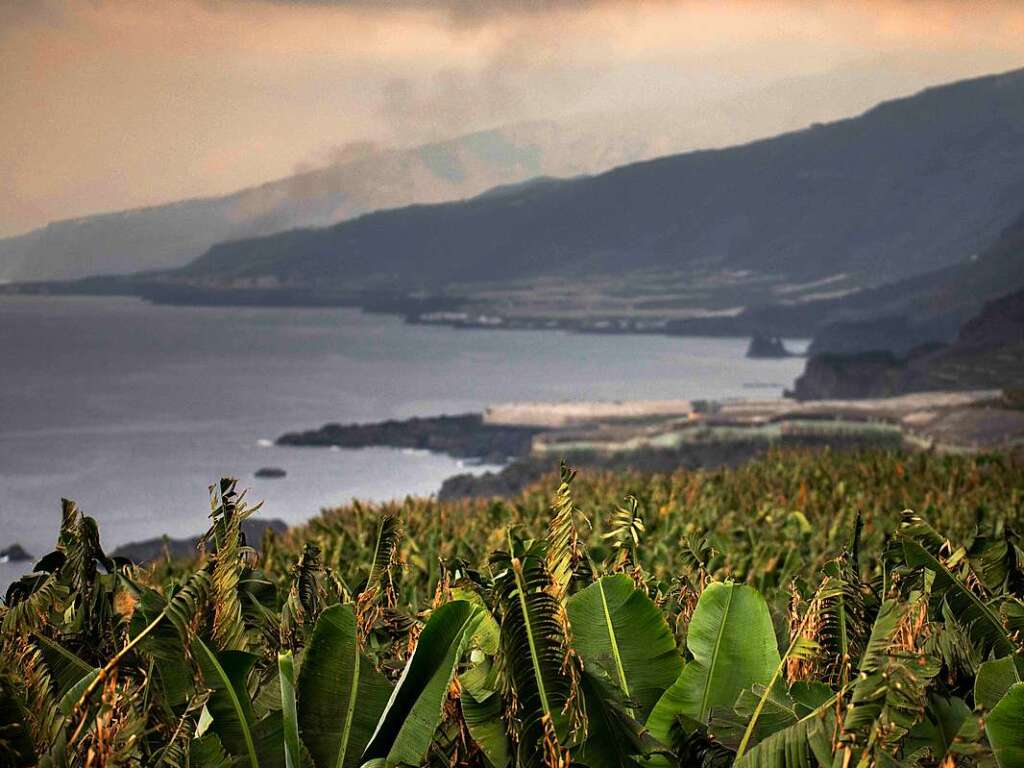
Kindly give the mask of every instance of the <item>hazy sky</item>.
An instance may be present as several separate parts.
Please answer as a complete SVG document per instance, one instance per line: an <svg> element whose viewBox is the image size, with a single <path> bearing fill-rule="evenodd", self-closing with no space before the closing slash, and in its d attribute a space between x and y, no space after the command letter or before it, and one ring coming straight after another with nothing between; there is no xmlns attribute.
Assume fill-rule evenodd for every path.
<svg viewBox="0 0 1024 768"><path fill-rule="evenodd" d="M899 95L911 87L1024 66L1024 1L893 0L694 0L651 2L564 0L447 0L0 0L0 234L12 234L57 218L227 191L327 161L347 143L366 139L385 144L411 144L511 122L645 108L672 111L711 101L736 99L769 87L799 89L807 79L856 70L861 79L843 80L853 105L868 94Z"/></svg>

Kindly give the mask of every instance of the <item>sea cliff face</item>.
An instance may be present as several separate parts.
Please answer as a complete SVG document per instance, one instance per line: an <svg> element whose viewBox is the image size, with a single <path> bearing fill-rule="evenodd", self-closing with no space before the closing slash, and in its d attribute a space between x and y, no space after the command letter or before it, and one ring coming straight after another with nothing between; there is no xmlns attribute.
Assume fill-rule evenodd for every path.
<svg viewBox="0 0 1024 768"><path fill-rule="evenodd" d="M961 327L954 342L948 345L934 344L918 347L902 357L886 351L875 351L852 354L821 354L810 357L804 372L797 380L791 394L798 400L880 397L932 390L958 390L1000 388L1010 390L1024 388L1024 291L1018 291L986 304L980 313Z"/></svg>
<svg viewBox="0 0 1024 768"><path fill-rule="evenodd" d="M808 360L804 373L797 379L791 393L797 400L852 399L886 397L906 391L904 381L907 371L906 362L889 352L875 351L848 355L834 354L815 355Z"/></svg>

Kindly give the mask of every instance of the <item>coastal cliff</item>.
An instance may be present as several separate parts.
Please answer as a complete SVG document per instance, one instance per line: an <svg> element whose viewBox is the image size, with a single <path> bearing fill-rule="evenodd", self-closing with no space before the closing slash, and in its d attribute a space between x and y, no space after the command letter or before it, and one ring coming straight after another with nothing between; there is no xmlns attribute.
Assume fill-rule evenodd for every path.
<svg viewBox="0 0 1024 768"><path fill-rule="evenodd" d="M996 388L1012 390L1024 387L1024 289L987 303L979 314L961 327L954 341L950 345L934 344L919 346L902 357L888 351L874 351L851 354L821 354L810 357L804 372L797 380L791 394L798 400L880 397L933 390L962 390Z"/></svg>

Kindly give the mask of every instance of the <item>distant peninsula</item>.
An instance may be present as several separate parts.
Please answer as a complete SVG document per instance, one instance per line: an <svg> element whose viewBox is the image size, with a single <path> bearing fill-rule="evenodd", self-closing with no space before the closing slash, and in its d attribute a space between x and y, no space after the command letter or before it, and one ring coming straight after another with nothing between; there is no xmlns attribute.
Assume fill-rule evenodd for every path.
<svg viewBox="0 0 1024 768"><path fill-rule="evenodd" d="M288 433L278 438L275 444L285 446L360 448L369 447L386 447L425 450L465 459L473 459L487 463L503 463L515 457L528 455L531 450L533 437L541 431L538 427L495 425L484 423L482 414L464 414L414 418L362 424L327 424L318 429Z"/></svg>
<svg viewBox="0 0 1024 768"><path fill-rule="evenodd" d="M289 433L278 439L277 445L361 448L375 446L427 450L504 467L498 472L459 474L443 482L439 498L513 495L551 469L551 462L562 458L583 469L669 472L679 468L734 466L780 446L845 449L871 446L956 453L996 450L1024 444L1024 413L998 389L963 392L928 392L888 398L823 400L804 402L783 399L722 401L632 401L593 403L513 403L491 406L485 412L346 425L329 424L319 429Z"/></svg>

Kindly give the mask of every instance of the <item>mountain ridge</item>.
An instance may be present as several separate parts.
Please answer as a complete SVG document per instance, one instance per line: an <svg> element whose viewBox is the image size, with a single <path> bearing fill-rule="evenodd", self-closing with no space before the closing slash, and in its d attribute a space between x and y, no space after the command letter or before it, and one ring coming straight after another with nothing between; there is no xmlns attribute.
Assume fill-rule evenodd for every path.
<svg viewBox="0 0 1024 768"><path fill-rule="evenodd" d="M859 113L893 94L917 92L941 75L926 69L905 68L906 62L894 62L894 71L903 75L880 83L877 60L801 78L771 82L718 99L699 98L688 104L570 115L557 123L550 120L493 127L448 140L389 148L362 141L331 152L322 166L231 192L76 217L0 238L0 281L66 280L90 276L179 268L215 244L303 226L324 226L369 211L415 203L465 199L489 189L540 175L563 177L596 173L616 166L691 149L737 145L804 126Z"/></svg>
<svg viewBox="0 0 1024 768"><path fill-rule="evenodd" d="M436 289L454 281L471 282L572 273L581 270L613 272L628 258L629 269L669 267L751 269L795 279L821 278L843 270L858 273L862 287L954 265L994 240L1024 197L1024 139L1024 69L926 89L912 97L887 101L858 116L732 147L691 152L626 165L601 173L506 195L373 212L323 229L303 229L215 245L178 274L183 278L225 282L261 279L286 285L364 281L401 290ZM817 262L828 252L834 263L825 269Z"/></svg>

